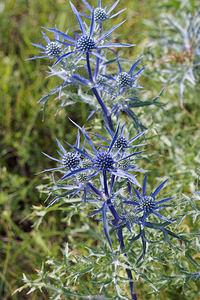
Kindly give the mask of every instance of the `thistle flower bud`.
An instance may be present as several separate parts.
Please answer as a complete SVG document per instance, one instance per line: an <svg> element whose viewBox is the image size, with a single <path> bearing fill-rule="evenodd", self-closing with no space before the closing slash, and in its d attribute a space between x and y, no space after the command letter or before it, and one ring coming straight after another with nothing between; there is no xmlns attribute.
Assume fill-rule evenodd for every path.
<svg viewBox="0 0 200 300"><path fill-rule="evenodd" d="M61 52L61 45L57 42L51 42L49 43L48 43L45 49L46 54L50 57L57 57Z"/></svg>
<svg viewBox="0 0 200 300"><path fill-rule="evenodd" d="M132 82L131 76L126 72L123 72L119 73L116 79L116 80L119 84L121 87L125 87L131 85L131 80Z"/></svg>
<svg viewBox="0 0 200 300"><path fill-rule="evenodd" d="M101 85L105 85L107 81L107 79L101 75L99 73L96 79L96 84Z"/></svg>
<svg viewBox="0 0 200 300"><path fill-rule="evenodd" d="M128 159L125 160L123 160L118 163L117 162L117 167L123 170L124 169L130 168L129 167L131 163L132 162Z"/></svg>
<svg viewBox="0 0 200 300"><path fill-rule="evenodd" d="M98 169L102 170L106 170L110 168L112 168L112 167L114 163L114 161L110 153L106 152L107 151L103 151L99 153L98 153L94 163L95 163L95 167Z"/></svg>
<svg viewBox="0 0 200 300"><path fill-rule="evenodd" d="M126 217L126 221L130 223L131 224L135 223L138 219L138 218L135 212L133 211L129 211L128 213L127 211Z"/></svg>
<svg viewBox="0 0 200 300"><path fill-rule="evenodd" d="M84 168L88 168L93 167L93 162L92 161L88 159L84 159L81 165L83 169Z"/></svg>
<svg viewBox="0 0 200 300"><path fill-rule="evenodd" d="M107 19L108 17L106 12L103 8L99 8L99 7L95 9L94 12L94 18L96 22L103 21Z"/></svg>
<svg viewBox="0 0 200 300"><path fill-rule="evenodd" d="M121 136L119 136L116 141L114 146L119 149L122 149L127 147L128 145L128 143L125 137Z"/></svg>
<svg viewBox="0 0 200 300"><path fill-rule="evenodd" d="M82 183L88 181L88 176L84 173L79 173L81 174L77 174L76 177L78 181L78 182Z"/></svg>
<svg viewBox="0 0 200 300"><path fill-rule="evenodd" d="M141 205L145 213L151 213L152 211L153 210L154 210L156 206L155 199L153 197L149 196L146 196L142 197L140 201L141 201Z"/></svg>
<svg viewBox="0 0 200 300"><path fill-rule="evenodd" d="M78 40L76 44L77 49L80 51L89 51L95 48L95 43L92 38L86 35L82 35L84 36L81 36Z"/></svg>
<svg viewBox="0 0 200 300"><path fill-rule="evenodd" d="M73 169L77 167L80 162L80 160L76 153L70 152L68 152L64 154L62 160L62 165L67 168L69 169Z"/></svg>

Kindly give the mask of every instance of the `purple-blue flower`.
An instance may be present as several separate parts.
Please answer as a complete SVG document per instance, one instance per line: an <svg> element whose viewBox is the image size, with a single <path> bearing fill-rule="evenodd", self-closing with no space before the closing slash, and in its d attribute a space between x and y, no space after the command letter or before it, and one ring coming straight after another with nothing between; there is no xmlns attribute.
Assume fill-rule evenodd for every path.
<svg viewBox="0 0 200 300"><path fill-rule="evenodd" d="M142 191L141 193L133 187L137 199L136 201L134 196L134 201L130 199L131 200L126 200L122 202L128 205L132 205L136 206L136 212L138 213L143 212L142 221L143 226L145 225L145 221L149 215L153 213L153 214L162 219L168 222L172 222L172 221L156 212L166 206L162 204L170 200L174 199L174 197L169 197L156 202L155 198L156 196L164 186L168 180L168 179L162 182L150 195L146 194L146 189L147 177L148 173L146 173L143 183Z"/></svg>
<svg viewBox="0 0 200 300"><path fill-rule="evenodd" d="M141 60L141 58L140 58L129 68L131 69L127 72L122 69L119 59L117 60L119 69L119 73L114 77L105 75L101 75L104 76L108 79L116 83L114 86L117 87L119 87L119 96L125 89L126 88L131 87L142 88L141 86L133 84L138 77L144 70L147 67L144 67L138 71L134 74L133 73L137 66Z"/></svg>
<svg viewBox="0 0 200 300"><path fill-rule="evenodd" d="M41 49L42 50L38 51L41 55L29 58L26 60L31 60L43 58L48 58L50 59L59 58L61 54L68 46L62 49L62 45L61 45L59 40L59 36L55 31L55 37L53 41L49 39L47 35L43 32L42 33L44 38L46 42L46 46L39 44L32 43L32 45L33 45Z"/></svg>
<svg viewBox="0 0 200 300"><path fill-rule="evenodd" d="M127 179L127 183L128 181L137 186L141 186L136 179L136 176L128 172L130 171L137 171L131 163L129 159L142 152L132 152L132 153L125 151L125 147L122 153L121 150L121 146L119 149L115 146L118 139L122 137L123 128L119 134L119 124L115 132L111 137L111 141L106 140L99 135L96 135L102 140L104 140L110 144L105 148L102 146L95 147L92 141L83 126L82 128L72 121L79 130L78 131L76 145L74 146L66 142L66 144L72 148L75 152L67 152L59 141L57 141L59 147L62 153L58 152L62 159L57 159L45 154L49 158L61 164L61 166L56 168L48 169L42 172L53 171L59 171L64 172L64 176L59 181L63 181L68 178L77 178L76 176L79 174L86 174L89 182L93 177L99 174L103 178L103 182L104 192L107 197L109 195L108 186L108 182L110 182L109 189L111 193L117 177L118 178ZM86 141L92 149L85 148L85 141L83 144L82 148L80 148L80 138L79 131L81 131ZM128 149L128 144L143 134L143 132L127 142L127 150L132 147L131 145ZM124 161L128 161L128 164L126 168L122 164ZM142 146L141 144L136 146Z"/></svg>
<svg viewBox="0 0 200 300"><path fill-rule="evenodd" d="M107 7L103 8L101 4L101 0L98 0L97 7L93 8L90 5L86 0L81 0L91 13L91 15L94 9L94 16L95 22L101 23L106 20L111 19L115 17L125 10L126 8L119 11L119 12L112 14L111 13L115 8L119 2L119 0L115 1L115 2L107 11ZM81 15L87 18L87 19L91 19L91 16L86 15L81 13Z"/></svg>
<svg viewBox="0 0 200 300"><path fill-rule="evenodd" d="M130 139L129 138L129 134L126 134L125 136L125 129L126 123L124 123L121 128L120 132L119 132L116 140L114 145L114 149L121 152L125 152L125 150L135 148L137 148L145 145L146 144L141 144L131 145L132 143L140 137L146 134L147 132L147 130L144 131L139 133L134 137ZM111 143L110 142L109 140L104 138L97 134L93 134L96 136L107 143ZM114 133L106 126L105 126L108 133L110 134L112 140L114 137ZM110 147L105 145L102 147L108 148Z"/></svg>
<svg viewBox="0 0 200 300"><path fill-rule="evenodd" d="M59 147L60 151L57 151L61 158L62 159L57 159L43 152L43 154L52 160L53 160L61 164L61 166L60 167L48 169L41 172L42 173L49 171L54 171L67 169L68 170L64 173L67 174L76 169L80 163L81 161L80 157L81 155L79 153L75 152L70 152L66 151L66 150L58 140L56 140ZM76 147L78 147L79 149L80 143L80 135L79 131L78 131L76 143Z"/></svg>

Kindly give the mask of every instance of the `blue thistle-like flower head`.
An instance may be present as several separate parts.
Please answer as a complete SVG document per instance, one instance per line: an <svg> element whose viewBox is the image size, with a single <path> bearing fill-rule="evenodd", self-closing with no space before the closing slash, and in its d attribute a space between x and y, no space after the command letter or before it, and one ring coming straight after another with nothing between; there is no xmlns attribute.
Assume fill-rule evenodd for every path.
<svg viewBox="0 0 200 300"><path fill-rule="evenodd" d="M75 152L67 152L60 142L57 139L57 143L61 152L58 151L58 152L61 157L61 159L57 159L48 155L49 154L43 153L46 157L47 157L59 163L61 166L56 168L48 169L41 172L41 173L49 171L55 171L65 169L69 170L67 172L71 171L76 169L81 162L80 155L79 153ZM80 135L78 131L76 143L76 147L79 147L80 143Z"/></svg>
<svg viewBox="0 0 200 300"><path fill-rule="evenodd" d="M106 12L103 8L99 7L98 7L94 9L94 18L96 22L97 22L101 21L99 22L105 21L108 17L107 13Z"/></svg>
<svg viewBox="0 0 200 300"><path fill-rule="evenodd" d="M116 147L118 149L124 149L128 147L128 143L127 139L123 136L119 136L116 141L114 147Z"/></svg>
<svg viewBox="0 0 200 300"><path fill-rule="evenodd" d="M68 169L75 169L78 165L80 163L80 159L78 155L76 153L72 152L68 152L64 153L64 154L62 158L62 165Z"/></svg>
<svg viewBox="0 0 200 300"><path fill-rule="evenodd" d="M125 138L125 136L124 130L125 132L125 125L127 124L124 124L121 128L121 130L117 136L114 143L113 148L116 150L122 150L119 152L125 152L126 149L137 148L138 148L145 145L143 144L131 145L134 141L140 137L141 137L148 131L145 131L141 132L131 139L130 140L127 133ZM108 127L106 125L106 128L108 132L112 138L112 139L114 138L114 134L110 131ZM101 139L105 141L105 142L110 143L109 141L103 138ZM106 145L105 147L107 147Z"/></svg>
<svg viewBox="0 0 200 300"><path fill-rule="evenodd" d="M45 51L46 53L49 57L57 57L61 52L61 45L57 42L52 41L50 42L46 45Z"/></svg>
<svg viewBox="0 0 200 300"><path fill-rule="evenodd" d="M98 1L97 5L99 5L95 8L94 9L94 18L95 22L101 23L106 20L109 19L110 19L118 15L126 9L123 9L121 10L116 13L112 14L111 13L115 8L119 2L119 0L118 0L110 7L111 8L107 10L107 8L102 8L101 3L101 1ZM90 12L92 13L93 9L90 5L86 0L81 0ZM84 15L87 19L91 19L91 16L85 15Z"/></svg>
<svg viewBox="0 0 200 300"><path fill-rule="evenodd" d="M147 214L150 214L154 210L156 206L156 202L154 198L151 196L143 196L145 197L141 197L140 202L140 206L141 206L143 211Z"/></svg>
<svg viewBox="0 0 200 300"><path fill-rule="evenodd" d="M38 51L40 54L40 56L37 56L26 59L28 60L32 60L42 58L48 58L50 59L59 58L61 53L66 49L66 45L62 50L62 46L59 42L59 36L55 31L55 40L53 41L50 40L47 35L43 32L42 33L44 40L45 38L46 46L39 44L32 43L32 45L40 49L40 51ZM56 28L55 26L55 30L57 30Z"/></svg>
<svg viewBox="0 0 200 300"><path fill-rule="evenodd" d="M119 69L119 73L114 77L110 76L105 76L109 79L114 82L114 81L118 84L114 86L119 86L119 90L118 94L120 95L125 89L123 88L130 87L134 87L141 88L141 86L137 85L134 84L135 81L144 70L147 67L144 67L134 74L133 75L133 71L134 71L141 60L141 58L139 59L133 64L128 72L123 71L118 57L117 61Z"/></svg>
<svg viewBox="0 0 200 300"><path fill-rule="evenodd" d="M132 80L131 75L130 75L126 72L120 72L117 76L116 80L120 87L124 87L129 86L132 84Z"/></svg>
<svg viewBox="0 0 200 300"><path fill-rule="evenodd" d="M114 161L110 153L106 151L100 151L102 152L98 152L96 157L94 161L94 165L96 169L103 170L108 170L113 167Z"/></svg>
<svg viewBox="0 0 200 300"><path fill-rule="evenodd" d="M146 188L147 178L148 172L145 176L143 183L142 192L143 193L140 193L133 187L135 194L137 198L135 200L135 195L132 201L132 199L128 200L125 200L124 203L130 205L134 205L137 212L138 213L143 213L142 220L142 224L145 225L145 221L148 216L152 213L158 217L168 222L172 222L172 221L156 212L166 206L162 204L170 200L174 199L174 197L166 198L157 202L155 201L155 197L164 186L168 180L168 179L163 182L156 188L154 192L149 195L146 195Z"/></svg>
<svg viewBox="0 0 200 300"><path fill-rule="evenodd" d="M76 48L80 51L87 52L92 50L95 49L95 43L92 38L87 35L82 35L84 36L81 36L78 40L76 44Z"/></svg>

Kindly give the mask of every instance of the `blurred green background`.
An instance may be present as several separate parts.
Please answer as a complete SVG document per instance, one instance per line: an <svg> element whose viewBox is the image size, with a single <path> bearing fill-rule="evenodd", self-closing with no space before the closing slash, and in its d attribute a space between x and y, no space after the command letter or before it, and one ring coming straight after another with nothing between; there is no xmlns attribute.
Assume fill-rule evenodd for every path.
<svg viewBox="0 0 200 300"><path fill-rule="evenodd" d="M1 92L0 99L1 104L0 115L1 127L0 134L1 172L0 176L1 182L0 205L1 212L0 221L0 299L48 299L48 295L34 294L26 295L26 291L12 295L15 290L23 285L22 278L23 273L33 276L47 255L60 255L60 248L66 240L66 236L70 231L63 222L64 212L58 210L45 216L39 228L33 227L35 213L44 205L44 197L39 194L37 186L41 184L43 176L35 174L54 165L42 155L42 151L54 156L56 147L55 138L73 141L73 128L67 118L68 116L82 124L86 121L87 108L83 105L70 106L56 115L58 108L56 101L52 99L48 103L44 122L42 122L42 107L36 102L58 83L56 78L47 78L48 60L24 61L29 57L34 56L36 52L31 42L42 43L41 26L52 27L56 24L60 31L78 27L67 0L6 0L0 2L0 73L1 81L0 88ZM140 163L148 169L152 170L151 180L155 183L156 179L162 176L170 176L169 192L174 194L182 192L186 194L198 189L197 182L199 169L200 156L199 152L200 146L199 117L200 105L197 92L189 90L185 98L185 105L182 111L179 105L178 92L172 92L168 89L162 98L163 103L169 102L165 113L157 108L147 108L144 113L146 125L154 121L154 132L158 133L148 145L148 152L152 154L152 158ZM136 47L124 50L123 56L134 59L141 53L149 41L149 36L153 35L153 29L147 25L149 19L157 25L160 1L150 0L127 0L118 4L118 10L127 7L125 12L113 20L113 26L126 18L127 22L123 26L123 30L119 30L121 42L136 43ZM145 88L149 91L150 96L157 95L163 85L159 81L155 84L151 79L151 74L147 72L147 76L143 79ZM166 294L160 293L161 299L187 299L182 296L179 298L180 291L168 288ZM180 8L180 1L163 1L163 8L169 10L176 10ZM183 225L187 227L188 232L195 230L187 219ZM83 6L80 1L74 0L75 6L83 11ZM103 1L104 6L109 2L109 6L115 1ZM196 6L191 0L192 7Z"/></svg>

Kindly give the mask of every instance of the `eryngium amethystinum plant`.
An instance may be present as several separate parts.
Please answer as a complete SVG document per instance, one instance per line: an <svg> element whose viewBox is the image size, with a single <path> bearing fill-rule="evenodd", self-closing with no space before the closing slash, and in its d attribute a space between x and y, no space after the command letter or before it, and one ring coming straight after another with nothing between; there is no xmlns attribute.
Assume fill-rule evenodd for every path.
<svg viewBox="0 0 200 300"><path fill-rule="evenodd" d="M200 11L196 9L195 13L191 13L180 10L177 11L176 16L164 12L161 16L161 25L158 33L158 28L156 29L157 35L152 41L154 49L149 51L152 52L152 58L156 72L165 84L169 85L170 89L178 87L181 108L183 106L184 90L189 87L199 87L200 83Z"/></svg>
<svg viewBox="0 0 200 300"><path fill-rule="evenodd" d="M104 24L124 10L111 14L118 2L117 0L110 9L103 8L99 0L96 7L92 8L86 0L82 1L91 14L87 15L78 12L74 5L70 2L72 10L78 22L80 30L72 36L55 28L43 28L54 35L53 41L43 33L47 45L33 44L42 50L42 57L50 59L54 63L50 68L50 76L58 76L63 82L41 99L45 104L50 96L58 92L61 97L70 97L73 102L79 99L94 106L89 118L97 109L101 111L104 124L104 134L88 131L83 127L71 120L77 130L77 136L75 146L67 141L57 141L59 154L54 157L45 152L44 155L55 162L55 166L41 172L47 174L52 173L52 181L46 190L50 199L47 209L60 200L70 203L74 198L79 199L78 209L82 206L88 218L85 224L93 217L97 217L107 241L107 247L101 237L101 248L97 249L88 248L88 256L81 256L80 261L74 260L63 272L70 273L66 286L58 290L67 297L80 297L94 299L131 299L137 299L134 283L140 278L152 285L152 281L144 273L143 266L148 265L148 271L153 273L149 264L150 256L152 262L158 255L161 243L167 243L172 247L172 239L176 239L181 244L186 241L183 236L171 231L168 227L180 222L179 214L174 215L172 207L176 204L174 197L168 196L164 197L157 195L164 187L168 179L159 184L157 188L152 191L147 186L147 171L137 167L144 148L147 131L141 131L134 136L130 136L129 125L120 121L120 114L125 112L130 117L127 122L134 121L134 126L138 129L144 128L131 108L155 104L153 105L162 106L157 100L159 96L149 101L141 101L138 94L142 88L137 80L146 67L138 68L142 58L137 59L135 63L130 63L128 68L122 67L123 60L113 48L133 46L112 41L112 34L123 22L105 31ZM82 294L70 291L71 279L82 282L82 274L90 275L94 292L89 285ZM115 63L119 71L113 74L106 68ZM142 188L136 176L141 173L145 173ZM121 282L128 282L129 290L121 291ZM77 89L77 94L66 90L71 84ZM31 291L42 286L33 283ZM30 287L30 282L25 278L26 285ZM59 298L61 294L56 292L54 296ZM70 256L67 249L64 257ZM30 59L42 58L37 56ZM77 268L72 266L76 262ZM40 274L45 274L42 269ZM87 287L87 281L83 285ZM85 269L86 264L90 266Z"/></svg>

